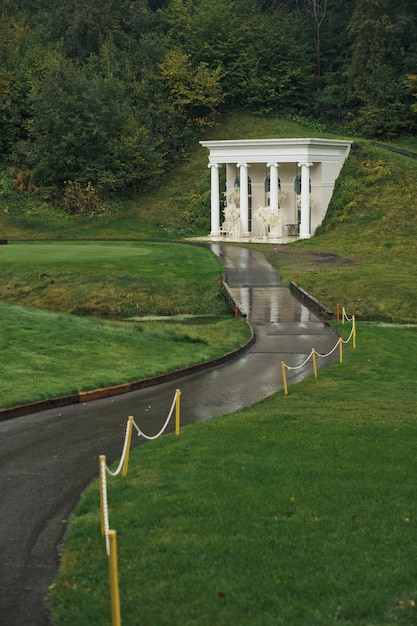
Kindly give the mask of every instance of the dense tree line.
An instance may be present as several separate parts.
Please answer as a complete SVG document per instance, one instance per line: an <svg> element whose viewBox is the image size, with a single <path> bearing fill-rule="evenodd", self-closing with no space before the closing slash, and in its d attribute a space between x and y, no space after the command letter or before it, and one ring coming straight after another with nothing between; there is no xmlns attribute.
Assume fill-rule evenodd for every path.
<svg viewBox="0 0 417 626"><path fill-rule="evenodd" d="M384 138L415 132L417 119L417 0L275 0L2 0L0 11L0 159L13 169L16 184L22 189L60 194L69 183L81 193L93 187L104 193L144 190L184 155L192 138L225 111L244 109L268 114L309 116L352 133Z"/></svg>

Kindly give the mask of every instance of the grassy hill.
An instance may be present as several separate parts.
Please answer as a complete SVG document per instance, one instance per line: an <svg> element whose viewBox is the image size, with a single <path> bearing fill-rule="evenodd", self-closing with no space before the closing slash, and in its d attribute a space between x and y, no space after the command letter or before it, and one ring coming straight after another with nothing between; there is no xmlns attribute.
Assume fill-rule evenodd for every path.
<svg viewBox="0 0 417 626"><path fill-rule="evenodd" d="M361 319L406 322L415 321L417 304L416 256L417 206L415 183L417 176L417 161L374 146L370 142L358 140L338 180L324 223L315 237L310 240L280 247L263 246L271 262L288 283L298 270L302 286L332 309L338 304L345 305ZM187 161L166 175L163 185L141 196L129 199L113 199L100 216L94 218L69 216L40 197L16 194L6 173L0 181L0 237L18 240L47 239L77 239L132 240L155 239L166 241L207 234L209 227L210 201L210 178L206 151L196 142ZM320 127L264 116L234 114L225 119L202 138L248 138L320 136L335 137ZM410 139L403 146L417 151L417 142Z"/></svg>
<svg viewBox="0 0 417 626"><path fill-rule="evenodd" d="M173 171L167 173L161 185L143 195L129 200L111 198L100 216L92 218L70 216L44 199L41 195L18 194L14 190L7 170L0 171L0 236L12 239L63 239L67 238L98 239L143 239L156 238L164 240L179 239L190 236L207 234L210 224L210 173L207 167L207 151L196 141L187 159ZM243 114L229 116L219 125L206 132L200 139L222 139L284 137L329 136L321 130L272 117Z"/></svg>
<svg viewBox="0 0 417 626"><path fill-rule="evenodd" d="M347 350L343 362L292 388L288 397L278 394L244 411L182 429L181 437L167 435L136 450L131 455L128 478L110 485L111 525L117 530L122 619L124 624L212 626L235 624L251 626L303 626L307 624L379 626L416 623L416 546L415 430L417 338L414 328L358 323L358 350ZM338 302L362 319L416 323L416 225L414 192L417 162L359 140L340 177L325 221L315 238L285 246L261 246L287 282L299 272L300 284L331 308ZM188 161L167 177L163 186L139 198L114 202L99 219L71 219L40 198L18 197L4 176L0 202L0 239L162 239L168 241L208 232L209 178L206 153L197 144ZM89 488L72 519L61 567L50 593L55 625L109 624L108 567L99 520L99 488L97 483ZM210 134L218 138L325 135L320 129L258 116L232 116ZM165 328L164 338L176 340L171 330ZM153 327L150 340L161 332Z"/></svg>
<svg viewBox="0 0 417 626"><path fill-rule="evenodd" d="M411 322L416 321L417 297L417 283L416 254L417 228L415 183L417 171L417 161L373 146L366 142L357 142L336 184L335 191L325 219L316 236L310 240L285 247L285 253L280 249L270 247L268 257L286 280L294 279L294 272L298 270L301 284L334 311L337 302L344 305L360 319Z"/></svg>

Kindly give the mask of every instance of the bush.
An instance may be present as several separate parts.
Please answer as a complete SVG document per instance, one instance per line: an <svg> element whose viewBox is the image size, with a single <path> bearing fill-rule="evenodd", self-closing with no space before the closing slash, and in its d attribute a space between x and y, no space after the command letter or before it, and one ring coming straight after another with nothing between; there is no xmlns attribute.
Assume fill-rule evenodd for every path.
<svg viewBox="0 0 417 626"><path fill-rule="evenodd" d="M89 181L84 189L78 181L67 180L69 181L65 181L66 188L64 194L62 204L64 209L68 214L75 215L97 215L105 211L105 205L100 198L98 193Z"/></svg>

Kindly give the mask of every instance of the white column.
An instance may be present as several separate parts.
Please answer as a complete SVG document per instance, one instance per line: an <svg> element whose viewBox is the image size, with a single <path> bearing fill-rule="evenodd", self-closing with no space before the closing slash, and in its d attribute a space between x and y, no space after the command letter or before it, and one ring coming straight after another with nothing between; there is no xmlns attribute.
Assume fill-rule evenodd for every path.
<svg viewBox="0 0 417 626"><path fill-rule="evenodd" d="M237 166L240 170L240 214L242 222L243 231L243 235L246 236L249 234L249 226L248 203L248 165L245 163L238 163Z"/></svg>
<svg viewBox="0 0 417 626"><path fill-rule="evenodd" d="M270 169L270 207L272 211L278 213L279 209L279 200L278 167L278 163L275 162L267 163L267 165ZM282 236L282 225L278 225L278 226L271 228L271 234L277 236Z"/></svg>
<svg viewBox="0 0 417 626"><path fill-rule="evenodd" d="M300 238L310 238L310 192L309 171L309 167L313 165L312 163L305 162L303 163L298 163L298 166L301 167L301 215L300 232L299 234Z"/></svg>
<svg viewBox="0 0 417 626"><path fill-rule="evenodd" d="M211 170L211 236L216 237L220 235L220 208L219 185L219 174L218 169L220 165L211 163L208 166Z"/></svg>

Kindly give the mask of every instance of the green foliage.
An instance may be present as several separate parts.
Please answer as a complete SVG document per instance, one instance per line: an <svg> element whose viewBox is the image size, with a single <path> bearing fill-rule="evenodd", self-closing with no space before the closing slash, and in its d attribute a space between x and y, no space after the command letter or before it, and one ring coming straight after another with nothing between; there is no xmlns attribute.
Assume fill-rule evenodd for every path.
<svg viewBox="0 0 417 626"><path fill-rule="evenodd" d="M36 182L44 186L62 186L66 180L77 180L85 186L90 181L101 189L113 190L138 184L147 175L140 166L145 162L144 153L148 153L147 134L132 116L124 96L124 85L118 78L95 75L90 76L88 71L77 67L59 54L55 54L36 81L31 94L31 103L33 114L29 131L29 141L27 145L27 161L34 170Z"/></svg>
<svg viewBox="0 0 417 626"><path fill-rule="evenodd" d="M221 83L227 107L246 108L252 110L272 111L292 110L307 107L311 85L311 67L308 60L308 50L303 35L302 22L296 14L275 7L262 13L251 0L232 4L227 0L216 0L210 3L198 1L192 3L172 2L162 16L162 24L170 42L194 59L194 63L203 62L214 70L220 67Z"/></svg>
<svg viewBox="0 0 417 626"><path fill-rule="evenodd" d="M63 209L70 214L96 216L105 210L105 206L89 180L85 188L82 187L78 181L65 181L66 186L62 204Z"/></svg>
<svg viewBox="0 0 417 626"><path fill-rule="evenodd" d="M414 133L417 125L414 76L417 59L417 19L413 0L392 3L387 0L331 0L321 3L266 0L205 0L158 2L119 0L41 0L3 1L0 10L0 147L3 159L19 173L34 172L34 188L29 192L61 196L67 180L78 181L84 189L90 182L100 194L131 194L151 188L185 156L197 134L217 120L220 113L245 110L265 114L314 116L317 120L341 126L358 136L396 138Z"/></svg>
<svg viewBox="0 0 417 626"><path fill-rule="evenodd" d="M168 88L170 96L170 102L172 109L172 115L178 114L183 120L185 124L197 127L211 126L219 106L223 99L220 82L221 74L220 67L211 72L206 63L200 62L194 71L189 56L177 50L169 50L160 66L161 80Z"/></svg>
<svg viewBox="0 0 417 626"><path fill-rule="evenodd" d="M368 137L385 136L395 136L415 127L417 119L412 110L409 96L404 86L407 55L404 48L405 42L408 38L409 31L417 33L417 24L415 15L407 15L387 0L362 0L357 3L349 26L352 43L352 54L350 63L347 69L348 85L350 92L348 99L357 109L352 129Z"/></svg>

